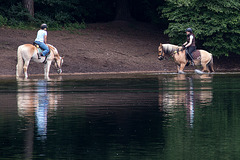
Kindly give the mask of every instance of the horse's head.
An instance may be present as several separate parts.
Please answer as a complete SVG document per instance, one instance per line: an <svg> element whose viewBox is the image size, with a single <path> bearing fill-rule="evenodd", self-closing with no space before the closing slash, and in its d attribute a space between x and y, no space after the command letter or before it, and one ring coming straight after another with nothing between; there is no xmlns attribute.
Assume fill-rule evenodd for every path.
<svg viewBox="0 0 240 160"><path fill-rule="evenodd" d="M53 46L49 44L48 45L48 46L53 53L54 57L54 62L55 66L57 69L57 73L60 74L62 73L62 68L61 70L63 62L63 57L60 56L57 49Z"/></svg>
<svg viewBox="0 0 240 160"><path fill-rule="evenodd" d="M62 73L62 67L63 61L63 57L57 56L55 58L55 66L57 69L57 73L60 74Z"/></svg>
<svg viewBox="0 0 240 160"><path fill-rule="evenodd" d="M164 58L165 53L164 52L162 43L161 42L158 48L158 58L159 60L163 60Z"/></svg>

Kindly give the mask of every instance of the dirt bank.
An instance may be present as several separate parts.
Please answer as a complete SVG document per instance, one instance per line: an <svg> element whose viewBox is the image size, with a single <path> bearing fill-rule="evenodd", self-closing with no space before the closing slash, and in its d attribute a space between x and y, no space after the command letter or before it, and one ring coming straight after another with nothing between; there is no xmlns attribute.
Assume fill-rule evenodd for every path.
<svg viewBox="0 0 240 160"><path fill-rule="evenodd" d="M168 43L168 37L164 35L160 29L152 25L141 23L132 23L117 21L116 22L92 24L87 25L87 29L72 32L68 31L48 31L48 42L57 48L61 56L64 56L63 72L68 73L104 72L115 72L138 71L169 71L176 72L176 66L170 57L163 61L159 61L157 58L157 48L160 42L164 43ZM0 63L0 75L15 75L15 67L17 62L16 55L17 47L22 44L34 42L37 30L32 31L22 30L17 30L5 28L0 28L0 52L1 56ZM238 61L239 57L231 57L226 60L214 58L214 67L216 71L239 71ZM38 64L34 63L30 63L29 74L39 74L43 73L43 68L42 64ZM54 65L52 66L51 73L55 73ZM193 67L187 67L186 70L193 70Z"/></svg>

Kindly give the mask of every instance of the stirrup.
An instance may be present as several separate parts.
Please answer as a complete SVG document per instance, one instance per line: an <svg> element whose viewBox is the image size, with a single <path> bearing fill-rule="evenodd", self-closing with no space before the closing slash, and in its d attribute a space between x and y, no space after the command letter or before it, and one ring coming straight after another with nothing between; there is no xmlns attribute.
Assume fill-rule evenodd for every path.
<svg viewBox="0 0 240 160"><path fill-rule="evenodd" d="M41 59L41 57L40 53L37 53L38 57L38 59Z"/></svg>
<svg viewBox="0 0 240 160"><path fill-rule="evenodd" d="M45 65L47 62L48 55L45 55L45 60L43 62Z"/></svg>

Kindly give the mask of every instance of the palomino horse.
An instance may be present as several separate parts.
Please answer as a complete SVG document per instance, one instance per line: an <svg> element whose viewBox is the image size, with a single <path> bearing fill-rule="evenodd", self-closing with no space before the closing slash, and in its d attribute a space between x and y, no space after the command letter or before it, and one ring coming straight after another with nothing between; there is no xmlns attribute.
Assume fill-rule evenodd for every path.
<svg viewBox="0 0 240 160"><path fill-rule="evenodd" d="M185 50L182 50L182 47L170 44L161 44L160 42L160 46L158 48L158 59L163 61L165 54L170 54L174 59L177 65L177 69L178 73L183 73L184 68L188 62L187 57L185 53ZM195 65L202 65L203 69L202 68L202 72L206 71L209 72L214 72L213 65L213 59L212 54L204 50L197 50L198 54L199 52L199 57L198 57L195 59L194 60Z"/></svg>
<svg viewBox="0 0 240 160"><path fill-rule="evenodd" d="M29 77L28 76L27 71L30 60L32 60L39 63L44 63L44 75L46 79L49 78L49 73L51 64L54 59L55 65L57 69L58 74L62 73L62 69L61 68L63 63L63 59L58 53L57 49L53 46L49 44L48 45L50 52L45 61L45 57L41 57L41 59L38 59L38 50L34 45L30 44L25 44L18 47L17 56L18 62L16 66L16 77L18 77L22 75L24 71L25 78Z"/></svg>

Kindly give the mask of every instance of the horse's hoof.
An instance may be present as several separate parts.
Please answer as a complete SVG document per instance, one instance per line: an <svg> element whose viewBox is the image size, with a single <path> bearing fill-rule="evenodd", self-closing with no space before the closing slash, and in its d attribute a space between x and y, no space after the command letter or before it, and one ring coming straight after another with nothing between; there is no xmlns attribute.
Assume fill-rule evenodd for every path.
<svg viewBox="0 0 240 160"><path fill-rule="evenodd" d="M184 74L186 73L182 71L178 71L179 74Z"/></svg>
<svg viewBox="0 0 240 160"><path fill-rule="evenodd" d="M197 69L195 69L195 73L199 74L203 74L205 73Z"/></svg>
<svg viewBox="0 0 240 160"><path fill-rule="evenodd" d="M60 70L59 68L57 71L58 74L61 74L62 72L61 68Z"/></svg>

